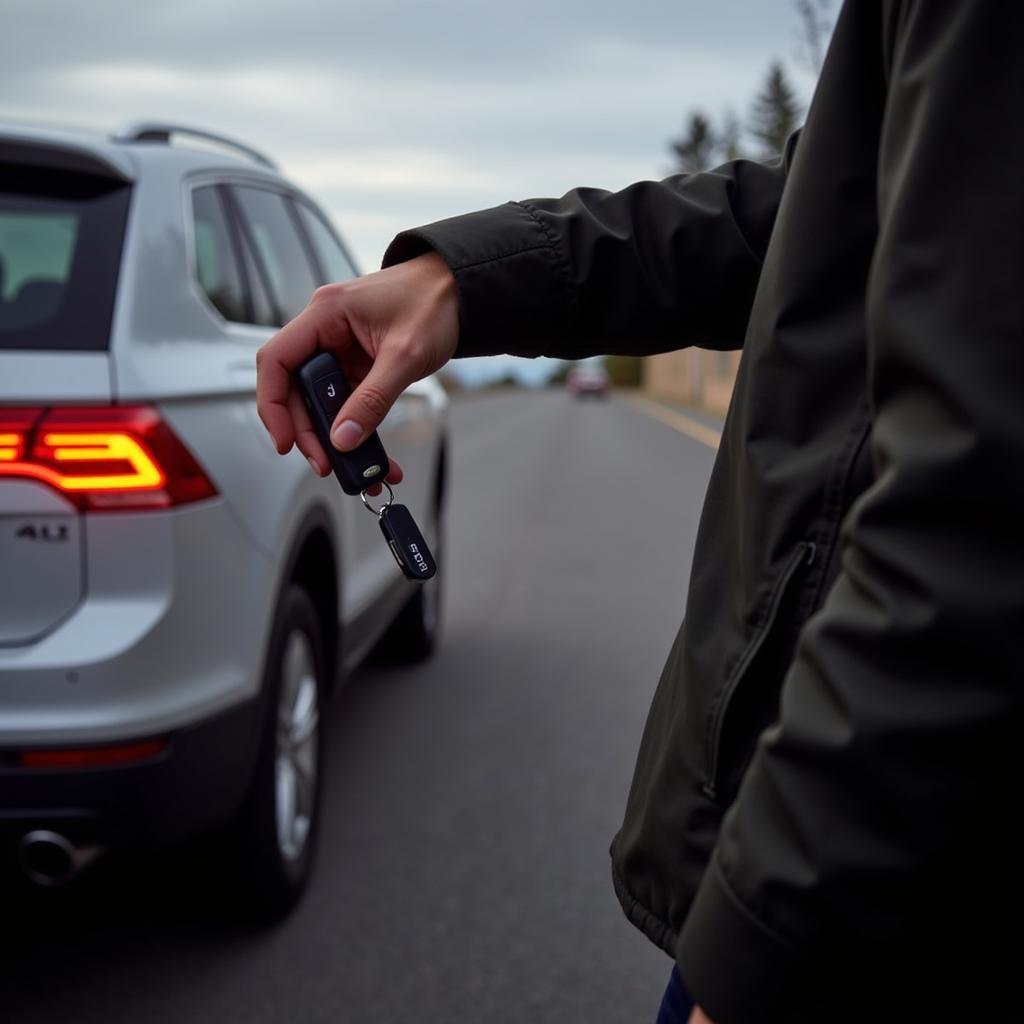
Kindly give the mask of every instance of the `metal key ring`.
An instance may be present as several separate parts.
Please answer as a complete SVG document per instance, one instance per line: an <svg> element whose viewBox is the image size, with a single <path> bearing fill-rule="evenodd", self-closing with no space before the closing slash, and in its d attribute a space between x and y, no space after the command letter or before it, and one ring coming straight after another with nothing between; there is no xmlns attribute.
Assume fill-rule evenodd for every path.
<svg viewBox="0 0 1024 1024"><path fill-rule="evenodd" d="M390 485L386 481L381 481L380 485L388 491L388 499L379 509L370 504L367 498L367 491L360 492L360 497L365 508L379 518L386 508L394 503L394 493Z"/></svg>

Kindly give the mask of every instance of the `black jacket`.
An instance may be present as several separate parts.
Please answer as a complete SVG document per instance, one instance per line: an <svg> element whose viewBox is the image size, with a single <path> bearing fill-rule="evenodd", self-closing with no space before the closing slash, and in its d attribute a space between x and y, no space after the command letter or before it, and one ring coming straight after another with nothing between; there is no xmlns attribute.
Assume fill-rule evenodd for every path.
<svg viewBox="0 0 1024 1024"><path fill-rule="evenodd" d="M707 173L641 183L615 194L584 188L557 200L532 200L449 220L398 237L385 258L390 264L433 246L454 269L461 299L461 354L650 353L690 345L744 348L739 377L705 505L684 622L653 700L623 825L612 847L615 888L629 918L677 961L696 998L720 1024L775 1020L916 1020L960 1012L963 1020L1024 1019L1013 1001L1024 870L1018 834L1024 611L1024 7L1010 0L854 0L844 6L804 131L776 165L737 161Z"/></svg>

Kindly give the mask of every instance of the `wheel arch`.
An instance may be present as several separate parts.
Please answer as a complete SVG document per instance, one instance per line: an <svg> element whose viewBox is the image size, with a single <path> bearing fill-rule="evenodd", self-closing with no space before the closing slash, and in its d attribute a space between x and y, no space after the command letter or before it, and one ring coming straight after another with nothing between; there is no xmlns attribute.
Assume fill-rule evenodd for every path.
<svg viewBox="0 0 1024 1024"><path fill-rule="evenodd" d="M278 586L276 606L278 607L288 586L296 584L309 594L319 621L324 642L324 654L328 691L333 690L339 665L341 630L339 610L339 595L342 565L340 552L331 518L326 509L314 505L303 517L294 533Z"/></svg>

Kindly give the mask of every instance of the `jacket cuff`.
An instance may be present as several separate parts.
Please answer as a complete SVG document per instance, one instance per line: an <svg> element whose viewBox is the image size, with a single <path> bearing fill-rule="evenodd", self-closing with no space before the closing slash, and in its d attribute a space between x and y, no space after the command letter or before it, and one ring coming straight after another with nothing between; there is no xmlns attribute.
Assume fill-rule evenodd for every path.
<svg viewBox="0 0 1024 1024"><path fill-rule="evenodd" d="M751 1021L768 1022L782 1021L793 1008L793 982L800 960L795 948L756 919L735 894L714 856L705 874L680 936L677 951L677 962L688 991L715 1024L746 1024Z"/></svg>
<svg viewBox="0 0 1024 1024"><path fill-rule="evenodd" d="M557 249L540 222L520 203L509 204L453 218L398 234L386 251L382 265L387 267L433 250L440 254L454 274L459 296L460 338L455 357L507 354L526 356L556 354L568 335L570 294L567 271Z"/></svg>

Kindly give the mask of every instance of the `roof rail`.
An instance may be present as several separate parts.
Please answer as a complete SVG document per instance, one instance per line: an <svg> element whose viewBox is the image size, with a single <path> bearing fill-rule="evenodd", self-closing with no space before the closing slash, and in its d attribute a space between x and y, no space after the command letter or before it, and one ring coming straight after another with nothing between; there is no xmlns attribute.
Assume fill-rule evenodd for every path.
<svg viewBox="0 0 1024 1024"><path fill-rule="evenodd" d="M247 145L225 136L204 130L182 125L158 122L131 122L118 129L111 137L111 141L124 143L149 142L170 143L172 135L187 136L218 144L241 153L255 162L276 170L277 166L272 160L260 152Z"/></svg>

